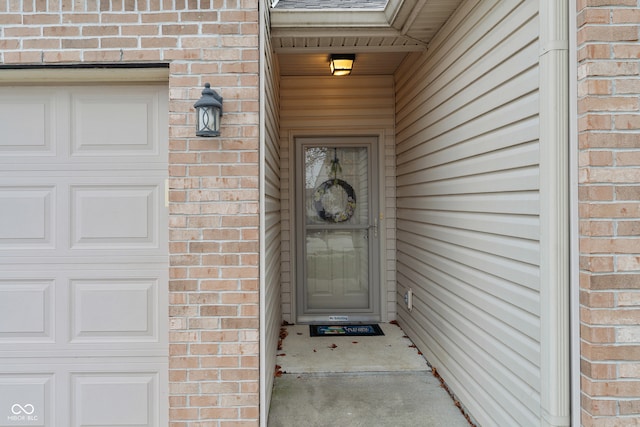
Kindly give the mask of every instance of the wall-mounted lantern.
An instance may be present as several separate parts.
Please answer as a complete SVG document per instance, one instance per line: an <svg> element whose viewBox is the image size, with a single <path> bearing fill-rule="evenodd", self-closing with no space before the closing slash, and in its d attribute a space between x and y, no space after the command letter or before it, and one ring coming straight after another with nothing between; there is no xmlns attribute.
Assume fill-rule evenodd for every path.
<svg viewBox="0 0 640 427"><path fill-rule="evenodd" d="M196 135L202 137L215 137L220 136L220 118L222 115L222 106L223 98L210 88L210 84L206 82L201 97L194 105L197 114L196 129Z"/></svg>
<svg viewBox="0 0 640 427"><path fill-rule="evenodd" d="M330 68L332 75L337 76L341 76L350 75L352 70L355 59L355 54L330 54Z"/></svg>

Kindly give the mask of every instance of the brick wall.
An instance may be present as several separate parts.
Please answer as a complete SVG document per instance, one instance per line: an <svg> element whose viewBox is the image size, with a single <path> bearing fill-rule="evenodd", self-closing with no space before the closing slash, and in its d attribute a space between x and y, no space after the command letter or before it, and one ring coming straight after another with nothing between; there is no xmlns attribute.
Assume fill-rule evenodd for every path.
<svg viewBox="0 0 640 427"><path fill-rule="evenodd" d="M259 388L258 189L259 54L258 49L258 0L0 0L0 65L31 64L162 62L170 64L170 158L170 412L171 426L223 426L258 425ZM193 104L200 96L201 86L207 81L225 98L221 138L207 139L194 138Z"/></svg>
<svg viewBox="0 0 640 427"><path fill-rule="evenodd" d="M582 423L586 426L619 426L640 425L640 61L640 46L638 39L640 28L640 3L636 0L578 0L578 88L580 257L581 355Z"/></svg>

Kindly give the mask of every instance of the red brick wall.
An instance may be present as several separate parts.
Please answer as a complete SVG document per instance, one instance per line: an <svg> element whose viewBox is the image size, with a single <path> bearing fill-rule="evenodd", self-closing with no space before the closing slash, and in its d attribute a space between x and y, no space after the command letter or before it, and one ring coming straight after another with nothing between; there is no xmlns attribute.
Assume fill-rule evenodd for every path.
<svg viewBox="0 0 640 427"><path fill-rule="evenodd" d="M580 261L581 378L582 422L584 426L619 426L640 425L640 60L640 46L638 39L640 28L640 10L638 0L578 0L578 90Z"/></svg>
<svg viewBox="0 0 640 427"><path fill-rule="evenodd" d="M258 189L259 60L258 43L258 0L0 0L0 64L52 64L90 62L122 63L133 62L170 62L169 96L170 100L170 168L170 412L171 426L221 426L258 425L259 390ZM200 96L201 87L208 81L224 98L224 113L220 138L195 138L193 104Z"/></svg>

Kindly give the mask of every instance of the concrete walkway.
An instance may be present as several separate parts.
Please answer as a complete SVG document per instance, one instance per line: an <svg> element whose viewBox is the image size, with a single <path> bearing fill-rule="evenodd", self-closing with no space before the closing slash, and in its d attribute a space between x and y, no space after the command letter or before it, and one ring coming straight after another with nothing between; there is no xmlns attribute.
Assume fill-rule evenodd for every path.
<svg viewBox="0 0 640 427"><path fill-rule="evenodd" d="M268 423L268 427L317 427L334 426L401 427L422 426L469 427L468 423L439 382L432 374L426 362L396 325L382 324L385 337L309 337L309 326L297 325L287 327L287 335L277 358L283 374L275 380Z"/></svg>

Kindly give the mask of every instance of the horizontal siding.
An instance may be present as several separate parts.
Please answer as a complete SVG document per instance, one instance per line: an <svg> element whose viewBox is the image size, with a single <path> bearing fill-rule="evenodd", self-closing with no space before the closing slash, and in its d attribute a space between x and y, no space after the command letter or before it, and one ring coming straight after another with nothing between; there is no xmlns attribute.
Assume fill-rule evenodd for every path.
<svg viewBox="0 0 640 427"><path fill-rule="evenodd" d="M315 129L322 129L328 131L335 128L359 130L372 128L393 130L394 124L393 107L393 81L391 77L354 77L340 78L299 77L283 77L281 83L281 126L283 131L287 132L292 129L300 130Z"/></svg>
<svg viewBox="0 0 640 427"><path fill-rule="evenodd" d="M538 1L465 1L424 54L412 53L396 73L397 201L397 272L398 298L410 287L414 292L413 310L409 313L402 302L398 307L399 321L480 425L540 425L539 173L538 107Z"/></svg>
<svg viewBox="0 0 640 427"><path fill-rule="evenodd" d="M386 266L385 276L381 280L385 292L382 303L383 317L394 321L396 314L395 262L395 193L394 84L392 76L307 77L293 77L283 76L280 84L281 166L283 235L282 240L282 288L283 316L286 321L295 322L293 316L294 256L293 252L294 244L290 239L293 233L293 205L294 187L289 178L294 178L292 136L370 135L374 132L383 131L384 165L380 173L385 173L381 183L384 187L385 252L382 256Z"/></svg>
<svg viewBox="0 0 640 427"><path fill-rule="evenodd" d="M266 330L266 354L262 355L266 360L265 364L267 371L262 375L266 392L266 405L265 412L268 416L275 371L277 348L282 318L280 297L281 255L280 245L281 241L280 171L279 128L279 99L278 94L279 76L277 58L273 53L268 35L265 39L265 56L264 60L265 74L264 94L265 114L264 127L265 143L263 152L265 165L264 176L265 225L264 229L265 251L265 298L264 305L266 313L266 322L264 326ZM264 12L268 21L268 6Z"/></svg>

